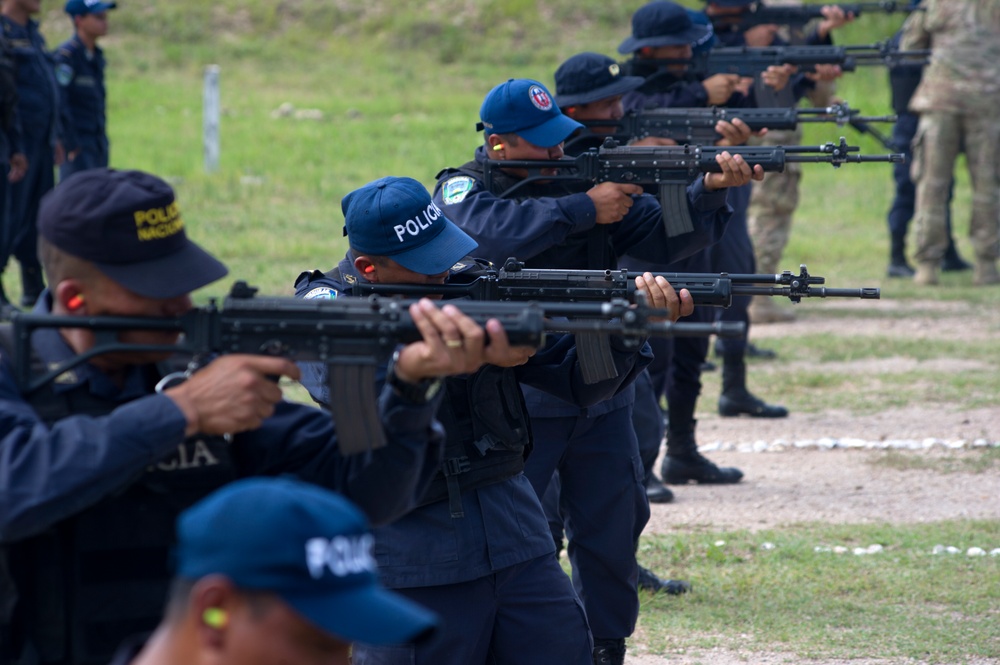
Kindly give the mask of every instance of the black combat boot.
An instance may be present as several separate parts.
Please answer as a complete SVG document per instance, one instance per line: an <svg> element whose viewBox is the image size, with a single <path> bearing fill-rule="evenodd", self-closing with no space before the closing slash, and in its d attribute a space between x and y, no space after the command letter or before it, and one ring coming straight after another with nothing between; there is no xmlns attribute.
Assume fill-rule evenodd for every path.
<svg viewBox="0 0 1000 665"><path fill-rule="evenodd" d="M625 639L614 639L594 638L593 661L594 665L623 665L626 651Z"/></svg>
<svg viewBox="0 0 1000 665"><path fill-rule="evenodd" d="M648 473L644 483L647 499L650 504L656 503L659 504L672 502L674 499L674 493L668 488L653 474Z"/></svg>
<svg viewBox="0 0 1000 665"><path fill-rule="evenodd" d="M22 290L22 295L20 301L21 305L30 308L34 305L45 286L42 276L42 272L40 267L36 265L27 267L22 264L21 268Z"/></svg>
<svg viewBox="0 0 1000 665"><path fill-rule="evenodd" d="M732 467L719 467L699 453L694 433L696 421L692 420L687 428L671 428L667 434L667 454L661 465L661 475L665 483L674 484L686 484L690 482L709 484L731 484L739 482L743 476L742 470Z"/></svg>
<svg viewBox="0 0 1000 665"><path fill-rule="evenodd" d="M748 391L746 387L746 365L742 354L728 354L723 358L722 389L718 404L718 411L721 416L728 417L744 414L754 417L765 418L782 418L788 415L787 409L779 405L769 405Z"/></svg>
<svg viewBox="0 0 1000 665"><path fill-rule="evenodd" d="M912 278L915 273L915 269L907 263L905 255L905 236L901 234L895 234L891 236L890 261L887 271L887 276L891 278Z"/></svg>
<svg viewBox="0 0 1000 665"><path fill-rule="evenodd" d="M680 595L691 591L691 585L688 581L661 578L650 570L640 565L637 584L638 588L644 590L654 593L664 593L668 595Z"/></svg>
<svg viewBox="0 0 1000 665"><path fill-rule="evenodd" d="M967 271L973 268L972 264L964 260L958 253L953 238L951 238L947 249L941 260L940 267L943 272L952 272Z"/></svg>

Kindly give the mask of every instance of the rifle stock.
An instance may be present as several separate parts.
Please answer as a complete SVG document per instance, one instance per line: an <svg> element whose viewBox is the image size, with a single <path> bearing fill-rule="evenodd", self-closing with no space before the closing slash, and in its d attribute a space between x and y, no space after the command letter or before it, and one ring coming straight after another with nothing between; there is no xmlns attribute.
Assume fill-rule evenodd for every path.
<svg viewBox="0 0 1000 665"><path fill-rule="evenodd" d="M756 3L746 11L739 14L710 17L715 30L720 33L741 31L757 25L774 24L801 27L814 20L824 18L821 5L785 6L768 6ZM843 10L845 14L852 14L857 17L866 12L890 14L900 12L907 13L918 10L911 7L909 2L890 0L853 3L839 3L835 5Z"/></svg>

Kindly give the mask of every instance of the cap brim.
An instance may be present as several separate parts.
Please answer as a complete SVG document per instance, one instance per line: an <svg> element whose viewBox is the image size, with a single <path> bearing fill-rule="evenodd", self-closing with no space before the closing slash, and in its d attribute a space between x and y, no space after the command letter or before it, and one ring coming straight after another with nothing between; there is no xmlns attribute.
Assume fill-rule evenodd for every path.
<svg viewBox="0 0 1000 665"><path fill-rule="evenodd" d="M308 621L325 632L348 641L374 645L391 645L409 643L427 637L438 625L437 615L401 595L374 584L367 584L353 589L338 590L328 595L320 594L300 598L283 594L279 594L292 608Z"/></svg>
<svg viewBox="0 0 1000 665"><path fill-rule="evenodd" d="M633 53L644 47L656 47L689 44L693 44L708 33L709 27L705 25L693 24L683 32L667 35L653 36L640 39L631 36L625 39L618 48L618 52L622 54Z"/></svg>
<svg viewBox="0 0 1000 665"><path fill-rule="evenodd" d="M157 299L172 298L190 293L223 277L228 273L228 269L221 262L189 240L183 249L158 259L126 264L114 264L95 262L96 267L109 278L132 292L145 297Z"/></svg>
<svg viewBox="0 0 1000 665"><path fill-rule="evenodd" d="M582 93L566 95L556 95L555 100L558 106L562 108L582 104L587 104L611 97L624 94L637 89L644 83L644 79L640 77L626 76L617 79L611 84Z"/></svg>
<svg viewBox="0 0 1000 665"><path fill-rule="evenodd" d="M544 148L549 148L555 146L564 141L576 130L582 128L582 124L561 113L557 116L554 116L540 125L527 129L518 130L514 133L535 145Z"/></svg>
<svg viewBox="0 0 1000 665"><path fill-rule="evenodd" d="M442 231L431 240L416 248L397 254L389 255L390 258L403 267L423 275L436 275L446 271L478 247L478 243L456 225L445 217L445 225Z"/></svg>

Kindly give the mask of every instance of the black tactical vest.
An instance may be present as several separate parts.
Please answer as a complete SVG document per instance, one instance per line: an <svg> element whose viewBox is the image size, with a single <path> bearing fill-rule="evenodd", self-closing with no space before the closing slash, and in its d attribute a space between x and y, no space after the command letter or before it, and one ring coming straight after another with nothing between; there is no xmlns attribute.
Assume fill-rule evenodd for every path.
<svg viewBox="0 0 1000 665"><path fill-rule="evenodd" d="M221 437L195 437L184 442L173 455L122 481L119 490L38 535L6 547L9 569L18 597L11 623L11 633L20 639L20 646L36 651L41 664L105 665L125 637L154 629L163 614L171 573L169 563L176 517L183 510L237 476L228 443ZM120 404L92 395L85 385L59 395L48 384L25 398L43 421L50 424L71 415L104 416ZM20 658L3 654L1 664L34 662L25 652ZM146 376L151 391L162 374L150 365ZM33 375L42 369L40 361L33 360ZM0 330L0 341L9 340L9 332Z"/></svg>
<svg viewBox="0 0 1000 665"><path fill-rule="evenodd" d="M443 385L444 395L437 417L446 431L444 461L418 505L425 505L448 499L451 516L456 519L464 516L461 501L461 493L503 481L521 473L532 444L528 413L514 369L485 365L474 374L446 378ZM348 283L338 267L324 275L341 286ZM478 276L482 272L473 266L452 281L461 283L463 277Z"/></svg>

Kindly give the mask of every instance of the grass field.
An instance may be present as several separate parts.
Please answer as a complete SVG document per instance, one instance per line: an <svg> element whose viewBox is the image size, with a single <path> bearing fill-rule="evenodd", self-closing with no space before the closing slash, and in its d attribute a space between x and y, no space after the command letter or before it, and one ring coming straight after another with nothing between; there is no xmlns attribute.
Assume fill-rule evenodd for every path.
<svg viewBox="0 0 1000 665"><path fill-rule="evenodd" d="M442 0L416 4L401 0L287 0L278 4L252 0L129 0L111 14L111 34L104 42L109 63L109 119L113 167L147 169L174 183L190 234L229 265L232 278L246 279L271 294L289 294L300 270L332 267L344 253L340 197L363 183L385 175L409 175L432 187L438 170L466 162L481 139L474 129L483 95L494 85L510 77L533 77L551 85L553 71L563 59L584 49L613 54L640 2L609 3L596 0ZM952 534L974 532L997 543L1000 524L960 522L909 527L882 526L892 534L862 532L858 539L908 543L888 567L876 572L862 559L818 561L806 543L843 539L835 527L792 527L768 535L783 554L764 557L746 534L732 533L645 541L649 561L668 569L682 568L718 581L677 606L659 598L644 598L649 650L737 643L749 632L759 644L810 657L880 655L957 663L970 656L998 657L1000 559L950 566L915 555ZM804 263L834 286L882 286L882 298L907 301L960 299L986 309L1000 306L1000 290L972 288L969 274L946 275L941 289L919 290L909 282L884 279L889 247L885 218L893 189L888 164L807 167L793 238L784 256L786 269ZM887 335L859 348L835 336L816 335L783 351L783 361L883 357L991 359L993 370L970 372L944 388L943 398L960 409L997 405L1000 334L978 345L920 343ZM202 72L208 64L220 65L223 109L221 169L205 174L200 140ZM868 114L889 112L885 70L869 68L843 78L838 94ZM796 396L787 405L798 410L820 403L841 379L818 370L780 375ZM838 35L838 43L870 43L888 37L902 21L899 17L867 16ZM924 396L906 392L919 376L902 374L897 389L867 395L844 408L879 409ZM972 258L966 235L969 204L968 178L960 169L954 214L962 255ZM50 0L41 26L52 47L68 36L69 23ZM272 116L281 104L322 112L319 120ZM808 126L806 143L836 140L841 132L830 126ZM766 598L753 589L778 584L790 591L782 598ZM884 152L870 138L847 134L866 153ZM199 291L198 301L225 293L229 280ZM4 283L12 297L19 293L15 270L7 270ZM718 539L734 544L723 551L700 545Z"/></svg>

